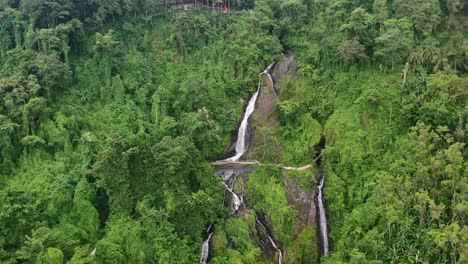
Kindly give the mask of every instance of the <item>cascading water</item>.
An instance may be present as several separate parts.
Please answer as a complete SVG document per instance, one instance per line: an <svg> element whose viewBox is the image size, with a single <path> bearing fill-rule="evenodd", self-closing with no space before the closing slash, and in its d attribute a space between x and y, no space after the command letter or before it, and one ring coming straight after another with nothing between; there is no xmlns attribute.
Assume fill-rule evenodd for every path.
<svg viewBox="0 0 468 264"><path fill-rule="evenodd" d="M204 241L202 245L201 250L200 263L202 264L206 264L208 260L209 252L209 245L213 232L210 232L212 225L210 225L207 230L208 236Z"/></svg>
<svg viewBox="0 0 468 264"><path fill-rule="evenodd" d="M242 197L241 197L234 192L232 187L229 187L224 181L224 184L226 188L231 195L230 206L233 210L233 214L234 213L243 205Z"/></svg>
<svg viewBox="0 0 468 264"><path fill-rule="evenodd" d="M271 68L273 67L274 63L270 64L260 75L260 76L264 74L266 75L270 82L271 82L272 86L274 85L274 82L272 77L270 73Z"/></svg>
<svg viewBox="0 0 468 264"><path fill-rule="evenodd" d="M247 150L248 146L247 145L247 130L249 125L248 121L255 109L255 105L260 89L260 85L259 83L257 90L254 94L250 99L243 118L238 130L238 134L235 149L236 152L234 156L226 159L223 161L238 161ZM274 64L270 64L260 75L261 76L265 74L273 85L273 80L271 75L269 72Z"/></svg>
<svg viewBox="0 0 468 264"><path fill-rule="evenodd" d="M255 105L260 89L260 83L259 83L256 91L250 99L243 118L239 127L235 149L235 154L231 157L221 161L226 162L233 162L238 161L245 153L248 149L248 137L247 132L249 124L248 122L250 117L255 110ZM231 194L230 202L229 204L235 214L244 204L242 196L235 193L233 189L238 176L243 171L237 172L232 169L223 169L215 171L222 179L227 191ZM209 252L209 242L213 233L212 231L203 243L201 249L200 263L203 264L207 263ZM266 75L270 82L273 87L273 78L269 72L275 63L273 63L266 68L259 76ZM275 243L273 239L268 235L271 244L279 253L279 263L281 264L283 255L282 252ZM211 227L212 226L206 231L209 232ZM233 180L230 179L234 176ZM265 228L262 223L263 228Z"/></svg>
<svg viewBox="0 0 468 264"><path fill-rule="evenodd" d="M247 141L246 134L248 126L248 120L252 113L254 112L255 108L256 99L257 99L260 87L258 86L257 90L254 94L249 101L249 103L246 109L244 117L238 130L238 135L235 148L236 154L232 157L224 160L227 161L238 161L242 155L246 152L247 149L246 142Z"/></svg>
<svg viewBox="0 0 468 264"><path fill-rule="evenodd" d="M322 242L322 246L323 256L327 256L329 252L329 246L327 221L326 212L324 204L323 192L324 180L324 176L322 176L319 183L318 190L317 200L319 208L319 225Z"/></svg>
<svg viewBox="0 0 468 264"><path fill-rule="evenodd" d="M209 251L209 244L211 237L213 233L210 233L207 239L203 242L202 246L201 251L200 263L202 264L206 264L208 259Z"/></svg>
<svg viewBox="0 0 468 264"><path fill-rule="evenodd" d="M269 241L275 250L279 253L278 264L282 264L283 254L281 250L274 241L268 232L268 231L265 226L266 225L263 225L261 221L257 218L256 220L257 222L262 228L265 232L269 240Z"/></svg>
<svg viewBox="0 0 468 264"><path fill-rule="evenodd" d="M282 252L277 246L273 239L272 240L271 236L268 235L268 237L272 245L275 249L276 250L277 250L279 254L278 263L281 264L282 264L282 259L283 257Z"/></svg>

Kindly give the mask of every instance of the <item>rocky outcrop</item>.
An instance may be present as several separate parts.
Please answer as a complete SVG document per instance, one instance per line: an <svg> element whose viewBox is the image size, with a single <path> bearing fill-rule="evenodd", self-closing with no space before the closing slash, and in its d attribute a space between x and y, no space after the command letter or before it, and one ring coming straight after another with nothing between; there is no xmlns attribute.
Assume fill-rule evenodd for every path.
<svg viewBox="0 0 468 264"><path fill-rule="evenodd" d="M301 188L296 180L285 178L284 182L286 187L287 193L288 203L294 207L298 212L298 220L302 227L311 226L316 226L316 206L314 201L315 193L313 189L309 190L305 190Z"/></svg>
<svg viewBox="0 0 468 264"><path fill-rule="evenodd" d="M280 125L278 120L274 113L276 106L280 101L279 97L275 88L275 83L279 81L286 75L283 74L290 74L295 67L287 66L292 64L292 58L293 57L284 59L274 65L271 72L271 79L264 75L262 76L263 80L257 101L256 110L253 115L252 130L254 129L250 151L247 157L272 163L281 163L281 146L279 143Z"/></svg>
<svg viewBox="0 0 468 264"><path fill-rule="evenodd" d="M282 148L280 144L280 125L274 111L280 100L275 84L282 81L286 76L291 76L296 79L297 73L297 68L292 55L286 54L282 60L276 63L272 70L273 83L264 76L264 81L257 100L257 106L256 111L253 115L252 127L254 131L251 147L249 151L248 157L252 159L259 160L261 164L281 163L282 154ZM315 171L315 165L307 165L299 168L293 167L283 167L284 183L288 201L290 206L297 210L297 230L298 234L303 230L309 228L316 230L317 222L316 218L317 210L315 200L315 192L314 188L303 188L298 181L287 175L293 171ZM261 225L257 224L258 243L267 256L271 258L276 253L267 239L267 230L263 230ZM265 226L270 229L270 231L274 229L274 225L267 215L259 213L260 219ZM285 263L295 263L298 259L291 258L295 253L289 252L283 248L284 258ZM317 246L316 250L307 251L310 256L306 257L313 263L318 257L318 243L311 246ZM274 237L280 246L281 241ZM274 236L273 232L270 233Z"/></svg>
<svg viewBox="0 0 468 264"><path fill-rule="evenodd" d="M297 76L297 66L294 61L294 58L292 54L285 54L282 59L282 60L275 64L274 69L273 67L272 71L273 81L278 82L283 78L288 75Z"/></svg>

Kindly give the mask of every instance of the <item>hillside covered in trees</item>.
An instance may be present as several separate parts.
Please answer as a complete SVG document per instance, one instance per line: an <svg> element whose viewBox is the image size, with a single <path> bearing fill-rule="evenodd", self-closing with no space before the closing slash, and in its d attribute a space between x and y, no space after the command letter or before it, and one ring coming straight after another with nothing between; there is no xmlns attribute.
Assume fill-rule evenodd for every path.
<svg viewBox="0 0 468 264"><path fill-rule="evenodd" d="M467 160L468 116L468 28L467 3L462 0L249 0L241 1L113 0L0 0L0 263L197 263L208 230L213 230L208 263L357 263L466 263L468 259L468 164ZM234 139L249 97L256 91L259 82L264 92L259 94L258 111L252 118L253 139L246 157L264 164L234 184L231 190L242 194L246 210L233 213L226 204L226 188L210 162L224 157ZM304 208L292 202L298 194L314 198L322 174L331 252L324 255L315 219L308 219ZM272 69L273 83L260 74L269 64L294 57L294 61L286 76L277 65ZM269 250L260 239L259 225L275 239L279 251ZM305 171L283 169L307 166ZM255 222L262 218L266 226Z"/></svg>

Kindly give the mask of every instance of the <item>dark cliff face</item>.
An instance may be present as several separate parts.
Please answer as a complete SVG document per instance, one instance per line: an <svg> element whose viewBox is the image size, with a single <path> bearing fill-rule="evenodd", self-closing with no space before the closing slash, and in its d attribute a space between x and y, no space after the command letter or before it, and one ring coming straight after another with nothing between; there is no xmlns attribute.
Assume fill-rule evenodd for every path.
<svg viewBox="0 0 468 264"><path fill-rule="evenodd" d="M275 65L272 70L272 76L275 82L278 82L283 78L288 75L292 75L293 77L297 76L297 66L294 61L294 58L292 54L285 54L282 59L282 60L275 64Z"/></svg>
<svg viewBox="0 0 468 264"><path fill-rule="evenodd" d="M297 76L297 68L294 62L292 55L285 55L281 60L276 63L271 70L271 75L273 80L272 84L265 74L262 77L261 87L257 101L255 113L252 115L251 132L251 146L247 157L251 159L258 160L264 163L282 163L282 148L279 142L280 134L280 125L277 116L274 114L276 106L280 101L280 98L276 89L276 84L287 76Z"/></svg>
<svg viewBox="0 0 468 264"><path fill-rule="evenodd" d="M273 233L271 228L273 225L268 217L262 213L256 212L256 218L255 225L257 237L257 243L264 253L269 259L274 259L277 252L273 246L269 238L270 237L277 243L278 239ZM276 245L280 248L280 244Z"/></svg>
<svg viewBox="0 0 468 264"><path fill-rule="evenodd" d="M293 206L298 212L298 220L301 226L301 227L314 226L316 225L316 206L314 201L315 193L314 189L308 190L301 188L296 180L285 178L285 183L287 191L287 196L289 204Z"/></svg>

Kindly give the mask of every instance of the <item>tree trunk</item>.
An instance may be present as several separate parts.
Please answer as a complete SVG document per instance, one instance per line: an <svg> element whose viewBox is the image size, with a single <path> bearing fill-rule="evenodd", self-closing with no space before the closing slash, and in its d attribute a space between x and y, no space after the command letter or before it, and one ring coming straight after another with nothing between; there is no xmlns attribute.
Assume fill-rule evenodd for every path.
<svg viewBox="0 0 468 264"><path fill-rule="evenodd" d="M409 66L409 62L406 62L403 74L403 83L401 84L405 85L406 80L407 82L408 72Z"/></svg>
<svg viewBox="0 0 468 264"><path fill-rule="evenodd" d="M181 29L179 28L177 28L177 37L179 44L179 48L181 55L184 55L184 42Z"/></svg>
<svg viewBox="0 0 468 264"><path fill-rule="evenodd" d="M389 222L387 222L387 227L389 240L391 241L392 240L391 227L391 223Z"/></svg>
<svg viewBox="0 0 468 264"><path fill-rule="evenodd" d="M449 16L447 23L446 31L448 31L453 22L455 18L454 14L452 12Z"/></svg>

